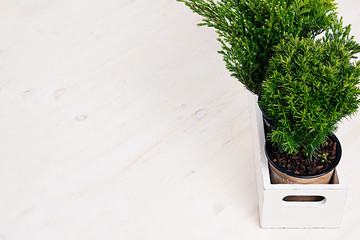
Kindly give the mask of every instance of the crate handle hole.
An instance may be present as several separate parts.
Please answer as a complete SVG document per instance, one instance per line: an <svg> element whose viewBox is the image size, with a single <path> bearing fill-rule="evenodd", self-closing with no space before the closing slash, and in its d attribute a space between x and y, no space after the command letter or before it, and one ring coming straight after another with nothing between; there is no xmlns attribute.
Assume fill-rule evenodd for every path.
<svg viewBox="0 0 360 240"><path fill-rule="evenodd" d="M285 196L282 200L286 203L294 203L298 202L311 203L325 203L326 199L324 196L314 195L287 195L289 196Z"/></svg>

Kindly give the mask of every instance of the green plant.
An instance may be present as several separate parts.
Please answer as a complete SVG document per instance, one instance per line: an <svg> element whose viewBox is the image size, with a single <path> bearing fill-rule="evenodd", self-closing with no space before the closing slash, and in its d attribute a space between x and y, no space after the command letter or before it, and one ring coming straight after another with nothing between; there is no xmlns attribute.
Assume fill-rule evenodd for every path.
<svg viewBox="0 0 360 240"><path fill-rule="evenodd" d="M268 63L273 54L273 47L287 36L314 38L328 28L336 16L336 5L333 0L222 0L218 1L210 0L177 0L184 3L196 13L204 17L203 22L199 24L215 28L219 36L218 40L222 43L222 50L218 52L222 54L227 68L233 76L243 83L246 88L257 95L261 94L261 83L265 80Z"/></svg>
<svg viewBox="0 0 360 240"><path fill-rule="evenodd" d="M324 153L322 154L318 154L318 158L319 157L323 159L322 162L328 161L327 160L327 156L328 158L329 153Z"/></svg>
<svg viewBox="0 0 360 240"><path fill-rule="evenodd" d="M263 83L263 94L259 103L269 117L273 120L275 128L269 135L270 140L277 145L279 149L290 154L302 153L310 157L320 147L325 143L326 137L334 132L342 118L350 116L356 112L359 102L360 89L356 86L359 82L360 72L360 62L355 60L355 54L360 52L360 45L354 41L350 33L350 26L343 27L341 19L332 24L330 29L326 31L325 36L317 40L293 38L283 40L274 48L275 52L269 63L268 76Z"/></svg>

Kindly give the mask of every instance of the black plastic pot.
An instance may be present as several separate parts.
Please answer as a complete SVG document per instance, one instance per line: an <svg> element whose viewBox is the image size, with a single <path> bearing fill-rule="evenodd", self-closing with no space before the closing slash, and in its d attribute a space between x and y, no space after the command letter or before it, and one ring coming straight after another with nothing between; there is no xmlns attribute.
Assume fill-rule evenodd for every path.
<svg viewBox="0 0 360 240"><path fill-rule="evenodd" d="M325 184L329 183L333 174L335 168L338 164L341 158L342 152L341 144L338 139L334 134L328 137L336 142L336 157L331 167L324 172L320 174L314 175L299 175L289 172L275 164L270 156L270 142L266 140L265 147L265 153L267 158L269 162L270 170L271 182L276 184L277 183L290 183L307 184L311 183L312 184Z"/></svg>
<svg viewBox="0 0 360 240"><path fill-rule="evenodd" d="M263 123L265 136L267 136L275 127L275 126L271 120L266 114L262 108L261 108L259 104L258 105L258 106L262 113L263 119ZM261 98L258 98L258 103L260 99Z"/></svg>

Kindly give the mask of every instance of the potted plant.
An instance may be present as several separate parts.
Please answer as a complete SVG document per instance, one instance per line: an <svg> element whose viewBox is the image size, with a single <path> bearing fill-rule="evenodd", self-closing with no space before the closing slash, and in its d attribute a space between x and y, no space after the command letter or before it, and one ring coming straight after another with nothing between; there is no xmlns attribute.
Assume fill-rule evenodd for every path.
<svg viewBox="0 0 360 240"><path fill-rule="evenodd" d="M326 32L324 37L315 40L307 38L290 37L282 40L274 49L274 55L269 62L267 79L263 82L263 90L260 105L274 124L274 128L268 135L268 142L266 148L266 153L270 163L271 175L273 183L329 183L334 169L340 160L341 154L341 148L340 143L333 133L337 128L338 123L345 117L355 114L359 104L360 89L358 88L360 73L360 62L355 61L356 55L360 50L360 45L354 41L350 34L350 26L343 27L341 19L334 22Z"/></svg>

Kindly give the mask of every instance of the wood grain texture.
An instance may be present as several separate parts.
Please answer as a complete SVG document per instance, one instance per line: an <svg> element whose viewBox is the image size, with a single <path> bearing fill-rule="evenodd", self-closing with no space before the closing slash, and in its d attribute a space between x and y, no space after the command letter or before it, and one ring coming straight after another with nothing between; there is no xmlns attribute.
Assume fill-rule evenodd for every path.
<svg viewBox="0 0 360 240"><path fill-rule="evenodd" d="M246 91L239 82L229 76L221 57L216 51L220 49L214 30L195 26L201 19L175 0L104 0L15 0L1 0L0 5L0 154L0 240L46 239L77 240L107 239L136 240L157 239L278 239L358 239L360 234L359 172L360 115L342 125L337 135L341 141L344 150L342 166L348 185L348 196L342 227L337 230L263 230L259 228L255 176L252 157L252 144ZM360 42L360 10L358 1L342 1L339 6L345 22L353 24L353 33Z"/></svg>

